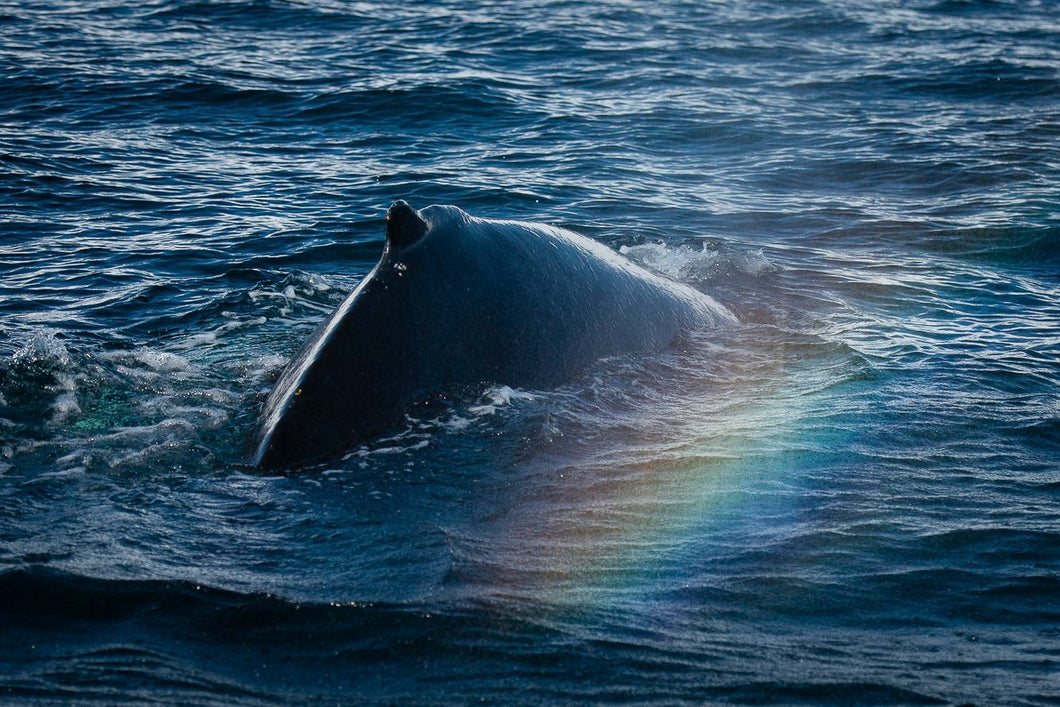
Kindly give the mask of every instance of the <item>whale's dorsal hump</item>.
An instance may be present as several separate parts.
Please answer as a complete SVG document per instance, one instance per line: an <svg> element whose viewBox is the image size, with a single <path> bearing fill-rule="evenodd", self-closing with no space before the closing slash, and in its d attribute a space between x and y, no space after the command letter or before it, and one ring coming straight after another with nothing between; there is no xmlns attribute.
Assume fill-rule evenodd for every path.
<svg viewBox="0 0 1060 707"><path fill-rule="evenodd" d="M398 200L391 205L386 215L386 237L389 244L401 248L408 247L420 239L428 231L428 225L419 213L403 200Z"/></svg>

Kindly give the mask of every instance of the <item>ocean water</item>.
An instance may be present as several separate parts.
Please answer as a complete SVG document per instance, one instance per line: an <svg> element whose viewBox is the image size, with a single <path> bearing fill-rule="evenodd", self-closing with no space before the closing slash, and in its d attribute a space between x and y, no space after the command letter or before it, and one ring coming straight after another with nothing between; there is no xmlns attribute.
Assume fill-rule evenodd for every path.
<svg viewBox="0 0 1060 707"><path fill-rule="evenodd" d="M1055 1L647 2L456 2L0 0L0 701L15 704L613 704L1060 705L1060 6ZM380 257L385 209L395 199L457 205L478 216L545 222L576 230L715 297L738 315L739 326L696 334L659 356L608 359L556 390L489 389L412 413L404 429L303 474L265 475L244 464L256 413L287 359Z"/></svg>

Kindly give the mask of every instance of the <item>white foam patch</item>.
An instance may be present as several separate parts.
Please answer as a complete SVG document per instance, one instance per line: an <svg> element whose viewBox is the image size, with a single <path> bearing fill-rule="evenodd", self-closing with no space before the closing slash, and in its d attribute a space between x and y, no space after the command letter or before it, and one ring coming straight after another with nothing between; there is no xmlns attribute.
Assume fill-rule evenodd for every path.
<svg viewBox="0 0 1060 707"><path fill-rule="evenodd" d="M477 403L466 408L466 414L459 414L454 412L432 423L446 433L458 433L466 430L473 424L486 417L494 415L504 408L511 405L517 401L534 401L534 396L530 393L502 385L487 390L482 395Z"/></svg>
<svg viewBox="0 0 1060 707"><path fill-rule="evenodd" d="M452 415L438 422L444 432L460 432L465 430L473 423L471 418L458 415Z"/></svg>
<svg viewBox="0 0 1060 707"><path fill-rule="evenodd" d="M222 364L219 372L199 363L192 354L144 347L134 350L98 352L75 360L68 371L53 371L54 381L48 388L55 396L51 404L51 424L66 430L47 444L57 444L62 453L54 466L61 471L104 468L157 467L159 463L192 466L209 463L210 453L203 444L203 435L231 426L232 418L244 410L243 382L254 383L265 376L267 370L283 365L283 357L266 357L248 365L246 361ZM20 455L32 450L19 449Z"/></svg>
<svg viewBox="0 0 1060 707"><path fill-rule="evenodd" d="M195 431L194 425L187 420L175 419L167 419L151 425L121 427L115 428L113 432L98 438L102 440L119 441L134 439L154 439L158 440L171 438L175 433L182 434Z"/></svg>
<svg viewBox="0 0 1060 707"><path fill-rule="evenodd" d="M219 405L229 405L234 404L238 401L239 397L236 393L218 388L205 388L193 391L194 396Z"/></svg>
<svg viewBox="0 0 1060 707"><path fill-rule="evenodd" d="M172 398L164 397L145 401L139 406L141 411L147 415L153 416L164 415L186 423L191 422L203 429L218 429L228 422L230 416L228 412L218 407L183 405L177 404Z"/></svg>
<svg viewBox="0 0 1060 707"><path fill-rule="evenodd" d="M318 294L330 291L334 289L325 277L315 273L306 273L301 277L304 289L310 294Z"/></svg>
<svg viewBox="0 0 1060 707"><path fill-rule="evenodd" d="M34 332L27 342L13 355L12 360L13 364L38 363L49 363L61 368L68 368L72 363L72 359L65 345L56 337L56 332L49 330L39 330Z"/></svg>
<svg viewBox="0 0 1060 707"><path fill-rule="evenodd" d="M100 359L113 363L118 373L146 387L170 387L174 383L183 383L199 375L199 369L183 356L169 352L142 348L135 351L111 352L99 354Z"/></svg>
<svg viewBox="0 0 1060 707"><path fill-rule="evenodd" d="M86 470L84 467L74 467L76 468L64 469L48 472L44 472L36 476L31 481L25 482L29 485L38 484L49 480L64 479L83 475Z"/></svg>
<svg viewBox="0 0 1060 707"><path fill-rule="evenodd" d="M218 340L234 332L249 326L260 326L266 323L267 318L263 316L244 320L236 320L225 323L208 332L191 335L175 345L176 350L187 351L195 349L212 348Z"/></svg>
<svg viewBox="0 0 1060 707"><path fill-rule="evenodd" d="M726 271L736 271L743 274L756 277L776 270L776 265L769 260L761 249L754 251L740 251L716 246L704 241L699 247L685 245L672 247L661 243L649 243L632 246L620 246L619 252L640 264L675 280L686 282L706 281Z"/></svg>
<svg viewBox="0 0 1060 707"><path fill-rule="evenodd" d="M172 456L176 450L192 449L198 433L198 426L187 420L169 418L151 425L118 427L108 433L81 440L70 440L78 446L56 461L56 465L61 473L67 474L84 470L102 464L112 469L129 466L149 468L155 460Z"/></svg>
<svg viewBox="0 0 1060 707"><path fill-rule="evenodd" d="M66 391L59 394L53 403L52 407L53 411L52 424L57 425L61 425L81 413L81 409L74 391Z"/></svg>
<svg viewBox="0 0 1060 707"><path fill-rule="evenodd" d="M343 461L359 460L360 468L367 468L370 457L398 455L425 449L439 435L460 433L482 420L491 416L518 401L535 401L535 395L506 386L497 386L486 390L475 404L462 409L463 414L454 411L439 417L414 418L406 415L406 428L396 434L367 443L344 455Z"/></svg>
<svg viewBox="0 0 1060 707"><path fill-rule="evenodd" d="M619 252L634 261L673 279L680 280L689 268L694 266L698 268L709 267L718 261L719 253L708 249L707 244L703 244L699 250L688 246L669 247L661 243L647 243L633 246L620 246Z"/></svg>
<svg viewBox="0 0 1060 707"><path fill-rule="evenodd" d="M77 379L73 374L65 372L56 372L55 377L55 384L48 388L57 394L52 404L52 425L61 425L82 412L77 397Z"/></svg>
<svg viewBox="0 0 1060 707"><path fill-rule="evenodd" d="M748 251L737 254L733 257L733 263L739 270L749 275L758 276L768 273L774 272L779 269L777 265L766 257L762 248L754 251Z"/></svg>
<svg viewBox="0 0 1060 707"><path fill-rule="evenodd" d="M64 343L57 338L56 332L46 329L34 331L29 338L13 355L11 360L13 365L40 365L54 370L54 383L45 387L47 391L56 394L51 406L52 415L51 424L60 426L81 414L81 408L78 398L78 380L83 377L74 370L74 360ZM6 401L0 398L0 405L6 405ZM0 426L5 426L1 421Z"/></svg>
<svg viewBox="0 0 1060 707"><path fill-rule="evenodd" d="M429 440L423 439L414 443L405 445L397 445L382 447L377 447L370 450L369 454L384 455L400 454L425 448L429 445Z"/></svg>
<svg viewBox="0 0 1060 707"><path fill-rule="evenodd" d="M322 294L327 293L335 289L325 278L317 274L302 274L294 276L295 281L284 284L281 289L254 289L247 293L251 301L256 305L272 303L279 307L279 316L286 317L292 314L296 308L330 313L334 307L333 303L321 303L316 301Z"/></svg>
<svg viewBox="0 0 1060 707"><path fill-rule="evenodd" d="M430 438L416 431L408 430L396 435L378 440L370 445L366 444L342 456L342 462L359 459L361 468L367 468L369 458L377 456L385 456L398 455L426 448L430 443ZM333 469L326 473L345 473L340 470Z"/></svg>
<svg viewBox="0 0 1060 707"><path fill-rule="evenodd" d="M152 370L162 373L189 373L194 371L192 364L186 359L176 354L163 351L152 351L142 347L134 356L134 360L145 365Z"/></svg>
<svg viewBox="0 0 1060 707"><path fill-rule="evenodd" d="M288 358L278 354L271 354L262 356L243 358L222 363L222 368L231 375L247 383L250 388L257 388L265 386L271 387L273 383L288 363ZM224 391L218 391L218 394L229 394Z"/></svg>
<svg viewBox="0 0 1060 707"><path fill-rule="evenodd" d="M531 393L514 389L508 386L499 386L487 390L482 397L485 402L469 407L467 412L476 417L480 417L494 414L502 408L510 405L516 401L532 402L535 398Z"/></svg>

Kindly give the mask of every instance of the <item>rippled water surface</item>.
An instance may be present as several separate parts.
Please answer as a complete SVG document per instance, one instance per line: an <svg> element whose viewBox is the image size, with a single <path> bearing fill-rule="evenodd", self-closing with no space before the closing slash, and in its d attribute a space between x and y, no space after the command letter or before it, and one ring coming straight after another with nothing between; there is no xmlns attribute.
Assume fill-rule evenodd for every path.
<svg viewBox="0 0 1060 707"><path fill-rule="evenodd" d="M1060 5L1046 2L422 2L0 2L0 697L12 703L379 704L415 703L1060 704ZM546 222L576 230L715 297L738 315L739 326L696 334L656 357L608 359L556 390L495 388L414 413L404 430L302 474L272 477L245 466L248 438L265 395L290 356L380 257L385 208L396 199L457 205L478 216Z"/></svg>

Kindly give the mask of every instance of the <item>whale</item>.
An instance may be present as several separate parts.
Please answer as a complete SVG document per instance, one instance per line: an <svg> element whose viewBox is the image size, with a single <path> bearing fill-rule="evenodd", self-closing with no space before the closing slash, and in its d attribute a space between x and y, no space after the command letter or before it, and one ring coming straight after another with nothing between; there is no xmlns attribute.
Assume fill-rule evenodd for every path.
<svg viewBox="0 0 1060 707"><path fill-rule="evenodd" d="M612 356L649 354L669 348L685 332L735 323L732 312L707 294L643 268L603 244L568 230L544 224L473 217L454 205L431 205L418 210L399 199L386 211L385 242L380 260L291 359L265 400L251 443L251 465L265 469L296 469L324 462L371 440L399 430L413 407L438 395L480 392L495 384L531 390L549 389L574 378L599 360Z"/></svg>

